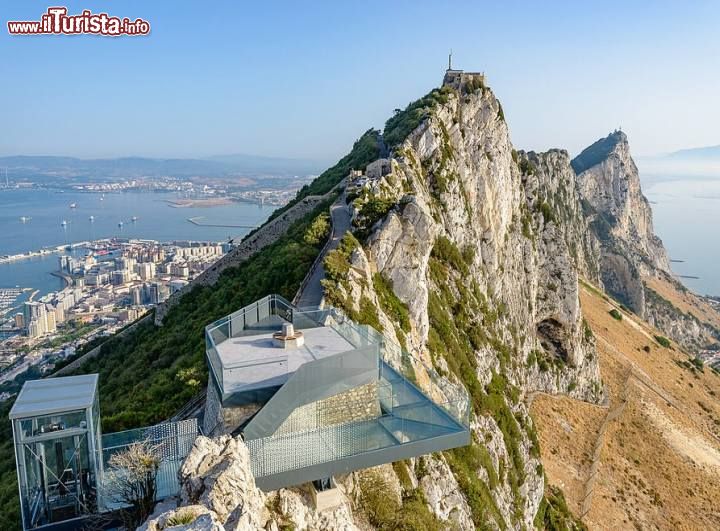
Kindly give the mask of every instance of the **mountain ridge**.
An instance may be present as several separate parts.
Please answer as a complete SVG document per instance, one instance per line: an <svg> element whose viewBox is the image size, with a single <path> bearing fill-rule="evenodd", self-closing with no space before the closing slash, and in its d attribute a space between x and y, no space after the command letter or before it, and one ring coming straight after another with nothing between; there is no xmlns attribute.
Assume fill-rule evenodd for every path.
<svg viewBox="0 0 720 531"><path fill-rule="evenodd" d="M273 172L285 175L299 175L317 173L322 166L320 162L307 159L298 159L240 154L231 154L199 158L160 158L131 156L110 158L93 158L89 159L73 157L45 155L21 155L0 157L0 168L7 168L13 178L37 177L42 176L47 180L64 178L93 178L107 180L121 178L174 176L179 177L190 177L199 175L212 176L231 176L240 172L256 174Z"/></svg>

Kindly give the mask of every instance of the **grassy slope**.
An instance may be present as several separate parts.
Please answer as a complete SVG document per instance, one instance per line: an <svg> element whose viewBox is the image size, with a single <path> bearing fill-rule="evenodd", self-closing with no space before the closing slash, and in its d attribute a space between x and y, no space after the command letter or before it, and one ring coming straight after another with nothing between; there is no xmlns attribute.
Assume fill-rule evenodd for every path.
<svg viewBox="0 0 720 531"><path fill-rule="evenodd" d="M599 358L603 380L609 392L611 407L619 403L622 389L630 365L677 405L673 407L637 378L633 378L629 387L628 404L621 416L609 425L592 503L586 522L591 527L616 528L718 528L720 524L714 501L720 494L720 438L720 408L716 399L720 391L720 377L707 368L702 372L681 364L689 358L674 344L673 350L661 346L653 339L658 332L634 315L625 313L622 321L614 320L608 311L617 305L591 289L584 288L581 293L583 312L597 339ZM579 511L597 432L607 410L566 398L539 395L532 404L532 414L538 426L544 467L551 484L562 485L571 510Z"/></svg>

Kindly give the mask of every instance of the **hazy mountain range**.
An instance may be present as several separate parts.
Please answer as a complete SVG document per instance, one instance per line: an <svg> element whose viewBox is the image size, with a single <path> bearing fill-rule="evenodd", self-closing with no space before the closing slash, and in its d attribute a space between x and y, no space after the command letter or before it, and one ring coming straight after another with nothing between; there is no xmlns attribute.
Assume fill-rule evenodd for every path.
<svg viewBox="0 0 720 531"><path fill-rule="evenodd" d="M101 159L86 159L58 156L14 156L0 157L0 178L4 178L5 167L11 180L30 180L37 182L86 180L99 181L146 177L193 177L222 178L275 176L286 177L298 175L305 176L319 173L325 166L324 162L312 160L275 157L267 157L243 154L232 154L205 158L171 159L132 157Z"/></svg>
<svg viewBox="0 0 720 531"><path fill-rule="evenodd" d="M637 157L637 163L645 177L663 179L673 179L686 177L695 178L708 178L715 179L720 178L720 145L685 149L657 156Z"/></svg>

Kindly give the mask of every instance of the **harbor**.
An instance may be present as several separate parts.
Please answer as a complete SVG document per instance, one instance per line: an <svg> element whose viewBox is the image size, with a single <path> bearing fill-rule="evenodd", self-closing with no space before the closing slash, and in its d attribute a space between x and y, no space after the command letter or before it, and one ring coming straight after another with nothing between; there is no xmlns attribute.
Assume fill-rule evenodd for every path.
<svg viewBox="0 0 720 531"><path fill-rule="evenodd" d="M207 227L230 228L255 229L259 227L256 225L234 224L218 224L204 221L206 218L203 216L198 216L196 217L192 217L187 219L187 221L197 226Z"/></svg>
<svg viewBox="0 0 720 531"><path fill-rule="evenodd" d="M87 241L79 242L51 247L42 248L38 250L12 255L8 255L0 256L0 264L4 264L18 261L47 256L48 255L62 253L76 249L86 247L91 243Z"/></svg>

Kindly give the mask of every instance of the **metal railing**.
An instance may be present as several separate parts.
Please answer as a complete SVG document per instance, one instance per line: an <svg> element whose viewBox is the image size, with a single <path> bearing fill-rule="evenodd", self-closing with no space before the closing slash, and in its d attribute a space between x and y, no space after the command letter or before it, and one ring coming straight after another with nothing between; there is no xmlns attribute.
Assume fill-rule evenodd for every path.
<svg viewBox="0 0 720 531"><path fill-rule="evenodd" d="M99 488L102 504L107 509L112 509L122 505L120 494L117 490L118 482L110 466L110 460L112 456L125 451L132 445L138 443L143 443L148 445L159 460L159 466L156 481L156 498L161 499L179 494L180 488L178 477L178 472L185 458L192 448L198 433L197 418L175 422L169 422L147 427L106 434L102 436L102 450L101 457L103 465L103 473Z"/></svg>
<svg viewBox="0 0 720 531"><path fill-rule="evenodd" d="M236 360L231 362L222 360L217 348L229 339L245 336L278 331L281 322L293 322L297 328L307 329L323 326L316 319L315 311L304 312L296 309L285 299L278 295L269 295L207 326L205 330L206 342L206 352L210 368L224 395L229 394L233 374L239 374L251 367L260 370L264 366L275 366L274 373L287 373L287 354L283 353L261 359ZM276 317L277 322L269 318Z"/></svg>

